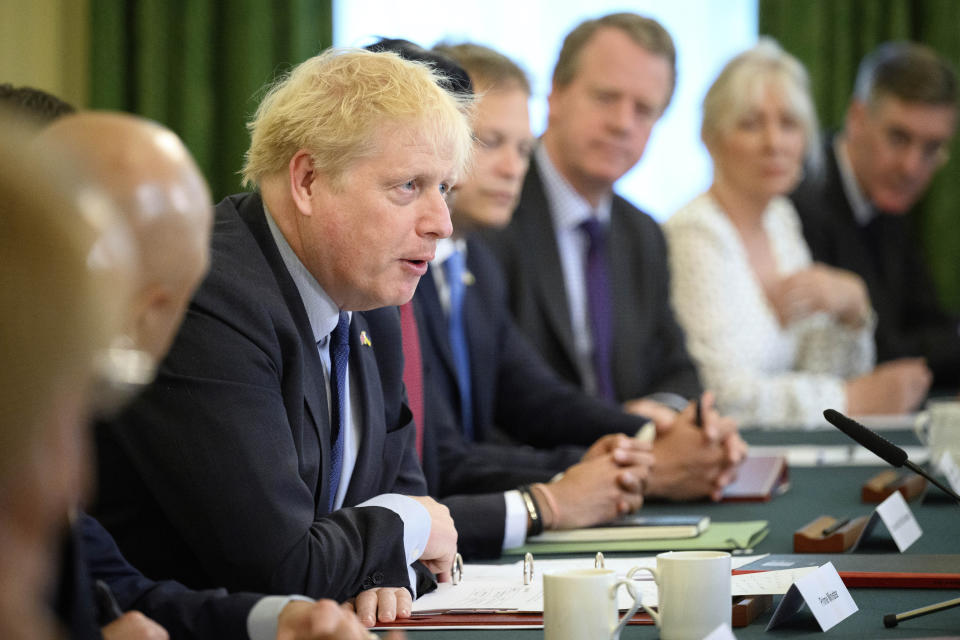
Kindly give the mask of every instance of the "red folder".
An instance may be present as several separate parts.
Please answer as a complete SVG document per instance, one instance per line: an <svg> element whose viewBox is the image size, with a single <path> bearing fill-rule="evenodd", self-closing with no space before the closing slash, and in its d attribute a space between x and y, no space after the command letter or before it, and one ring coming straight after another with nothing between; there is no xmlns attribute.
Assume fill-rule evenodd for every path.
<svg viewBox="0 0 960 640"><path fill-rule="evenodd" d="M831 561L847 587L960 589L960 554L899 554L774 554L743 566L732 572L735 574L823 565Z"/></svg>

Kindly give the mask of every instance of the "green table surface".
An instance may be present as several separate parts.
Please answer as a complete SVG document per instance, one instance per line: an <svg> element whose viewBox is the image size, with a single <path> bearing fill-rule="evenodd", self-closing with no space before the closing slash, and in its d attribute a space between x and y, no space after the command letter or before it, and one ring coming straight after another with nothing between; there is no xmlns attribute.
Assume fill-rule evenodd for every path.
<svg viewBox="0 0 960 640"><path fill-rule="evenodd" d="M860 487L883 467L844 467L790 468L791 488L787 493L767 503L714 504L701 502L680 504L647 503L643 510L652 514L681 513L702 513L717 521L755 520L762 519L771 521L770 534L755 548L754 553L792 553L792 533L820 515L857 516L871 513L872 506L860 502ZM745 628L733 630L737 638L812 637L847 638L910 638L960 636L960 607L902 623L894 629L883 628L883 614L897 613L960 596L960 591L923 589L858 589L850 591L860 610L824 634L806 609L786 625L768 633L763 631L773 609ZM960 509L949 501L938 499L920 503L914 500L910 505L924 534L905 553L960 553ZM749 444L764 445L813 444L824 445L846 444L851 441L837 431L773 431L746 430L742 433ZM471 639L543 638L542 630L460 630L407 631L408 638L442 639L446 638ZM659 635L653 626L629 626L621 638L655 638ZM918 444L911 431L886 431L882 434L892 441L904 445Z"/></svg>

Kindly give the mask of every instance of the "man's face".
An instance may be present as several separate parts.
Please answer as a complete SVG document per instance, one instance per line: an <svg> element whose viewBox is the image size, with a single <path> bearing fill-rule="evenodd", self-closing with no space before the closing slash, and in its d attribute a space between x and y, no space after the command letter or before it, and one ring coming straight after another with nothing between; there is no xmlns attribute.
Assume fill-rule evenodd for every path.
<svg viewBox="0 0 960 640"><path fill-rule="evenodd" d="M423 125L383 125L375 137L379 148L375 154L357 161L344 172L337 186L318 172L313 172L310 188L310 213L296 217L304 264L336 304L345 310L363 310L409 302L429 261L433 259L437 239L449 237L453 230L445 197L454 180L454 154L424 134Z"/></svg>
<svg viewBox="0 0 960 640"><path fill-rule="evenodd" d="M881 210L893 213L905 213L913 206L926 190L935 172L946 160L947 148L954 132L956 115L954 107L905 102L893 96L880 99L873 108L859 102L852 103L847 116L846 131L847 147L855 176L866 197Z"/></svg>
<svg viewBox="0 0 960 640"><path fill-rule="evenodd" d="M653 127L666 105L672 82L672 70L667 60L646 50L632 41L628 35L616 28L603 28L596 32L580 52L579 64L574 79L566 86L554 86L549 99L550 112L547 136L555 138L547 145L553 161L561 172L582 195L609 190L615 181L634 166L641 157Z"/></svg>
<svg viewBox="0 0 960 640"><path fill-rule="evenodd" d="M530 131L527 93L518 86L484 93L476 105L474 130L477 141L477 149L467 178L457 185L453 202L454 225L460 233L472 228L503 227L508 223L518 200L534 142Z"/></svg>

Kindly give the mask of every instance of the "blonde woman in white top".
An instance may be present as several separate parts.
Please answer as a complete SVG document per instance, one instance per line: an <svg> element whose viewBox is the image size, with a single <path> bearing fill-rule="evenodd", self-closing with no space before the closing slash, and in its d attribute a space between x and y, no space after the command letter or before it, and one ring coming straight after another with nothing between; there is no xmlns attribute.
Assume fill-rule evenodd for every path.
<svg viewBox="0 0 960 640"><path fill-rule="evenodd" d="M913 409L923 398L927 387L910 382L913 375L923 379L922 361L896 361L874 369L873 314L863 281L856 274L813 263L793 205L784 197L798 182L805 153L810 166L817 166L817 124L803 65L767 38L729 62L704 98L702 136L715 164L712 187L672 216L665 225L670 251L673 302L678 319L687 332L688 347L707 386L716 391L719 411L732 415L746 425L801 426L822 423L822 410L829 407L856 414L904 412Z"/></svg>

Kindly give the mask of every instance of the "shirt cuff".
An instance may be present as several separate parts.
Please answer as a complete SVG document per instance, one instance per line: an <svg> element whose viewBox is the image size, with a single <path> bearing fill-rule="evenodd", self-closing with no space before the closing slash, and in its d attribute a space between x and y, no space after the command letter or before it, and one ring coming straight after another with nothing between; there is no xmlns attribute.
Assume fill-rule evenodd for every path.
<svg viewBox="0 0 960 640"><path fill-rule="evenodd" d="M503 542L503 550L521 546L526 541L528 513L519 491L513 490L504 493L506 512Z"/></svg>
<svg viewBox="0 0 960 640"><path fill-rule="evenodd" d="M671 392L656 392L645 397L646 399L654 401L664 405L680 413L689 405L690 401L681 395Z"/></svg>
<svg viewBox="0 0 960 640"><path fill-rule="evenodd" d="M302 601L312 603L316 601L305 596L295 595L288 596L267 596L260 599L250 610L247 617L247 630L250 640L275 640L278 632L278 619L281 612L291 601Z"/></svg>
<svg viewBox="0 0 960 640"><path fill-rule="evenodd" d="M421 557L429 539L431 527L431 519L426 507L410 497L393 493L376 496L356 506L361 507L376 506L389 509L398 515L403 522L403 539L411 591L415 599L417 597L416 588L416 574L410 565Z"/></svg>

